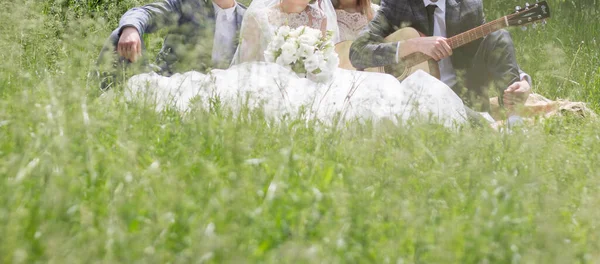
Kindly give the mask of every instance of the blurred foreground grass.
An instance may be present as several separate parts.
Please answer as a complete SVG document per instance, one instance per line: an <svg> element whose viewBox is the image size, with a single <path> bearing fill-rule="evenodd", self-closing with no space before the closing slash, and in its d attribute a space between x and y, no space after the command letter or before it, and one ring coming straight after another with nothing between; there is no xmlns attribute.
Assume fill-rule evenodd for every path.
<svg viewBox="0 0 600 264"><path fill-rule="evenodd" d="M273 123L253 111L236 117L225 109L216 107L209 111L195 110L184 118L173 112L155 113L150 106L125 103L118 99L98 100L96 90L86 87L86 72L122 12L143 1L2 1L0 32L0 229L0 263L100 263L281 262L469 263L597 263L600 259L600 211L596 210L600 200L600 140L599 123L573 118L558 118L509 135L469 129L457 133L426 125L400 129L383 124L350 124L338 129L296 120ZM599 26L597 1L567 2L551 1L554 16L544 30L513 31L521 65L535 77L535 91L549 97L586 101L597 110L600 97L599 51L596 42ZM519 3L515 1L486 2L488 18L500 16ZM148 42L150 51L160 48L160 38L154 37Z"/></svg>

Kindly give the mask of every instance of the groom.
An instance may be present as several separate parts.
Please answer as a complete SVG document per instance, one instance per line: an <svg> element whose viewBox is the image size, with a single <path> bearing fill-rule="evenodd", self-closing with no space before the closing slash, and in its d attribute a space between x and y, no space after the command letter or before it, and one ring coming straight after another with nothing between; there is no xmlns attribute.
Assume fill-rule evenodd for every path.
<svg viewBox="0 0 600 264"><path fill-rule="evenodd" d="M204 0L162 0L162 1L131 9L122 16L118 28L113 31L101 52L96 64L97 68L93 73L99 80L102 89L108 89L118 77L117 69L141 60L142 65L150 66L161 75L169 76L175 73L193 70L203 71L212 68L225 68L229 66L237 48L238 34L246 8L233 0L213 0L209 3ZM148 64L144 57L144 50L143 35L162 30L166 30L166 35L162 48L157 57L155 65Z"/></svg>
<svg viewBox="0 0 600 264"><path fill-rule="evenodd" d="M440 68L441 80L454 90L475 111L488 112L490 107L488 92L490 85L498 89L500 103L511 107L523 105L530 92L530 78L519 69L512 40L508 32L504 30L497 31L484 38L468 44L453 51L447 42L447 38L484 24L484 17L482 0L382 0L380 10L368 27L351 46L350 59L354 67L361 69L399 63L403 64L403 57L415 52L421 52L438 61ZM383 39L398 29L409 26L428 36L395 43L382 43Z"/></svg>

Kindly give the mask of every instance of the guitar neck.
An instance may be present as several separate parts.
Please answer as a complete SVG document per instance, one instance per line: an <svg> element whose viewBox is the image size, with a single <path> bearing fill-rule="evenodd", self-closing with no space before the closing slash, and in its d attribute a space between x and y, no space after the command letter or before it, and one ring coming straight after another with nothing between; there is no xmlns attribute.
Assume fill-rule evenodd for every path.
<svg viewBox="0 0 600 264"><path fill-rule="evenodd" d="M467 44L476 40L484 37L491 33L501 29L507 27L507 17L503 17L485 24L462 33L454 36L448 39L448 43L453 50ZM405 63L407 67L413 67L432 58L420 52L418 52L407 55L404 59Z"/></svg>
<svg viewBox="0 0 600 264"><path fill-rule="evenodd" d="M485 24L462 33L454 36L448 39L448 43L453 50L457 48L484 37L491 33L504 28L507 27L506 17L503 17Z"/></svg>

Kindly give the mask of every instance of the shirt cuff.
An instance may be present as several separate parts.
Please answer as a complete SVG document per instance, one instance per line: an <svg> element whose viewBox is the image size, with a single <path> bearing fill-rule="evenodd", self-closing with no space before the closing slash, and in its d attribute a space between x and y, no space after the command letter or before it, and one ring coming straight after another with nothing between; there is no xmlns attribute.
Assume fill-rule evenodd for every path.
<svg viewBox="0 0 600 264"><path fill-rule="evenodd" d="M532 83L532 79L528 74L523 72L523 73L520 74L520 80L524 80L525 79L529 84L530 86L534 85Z"/></svg>

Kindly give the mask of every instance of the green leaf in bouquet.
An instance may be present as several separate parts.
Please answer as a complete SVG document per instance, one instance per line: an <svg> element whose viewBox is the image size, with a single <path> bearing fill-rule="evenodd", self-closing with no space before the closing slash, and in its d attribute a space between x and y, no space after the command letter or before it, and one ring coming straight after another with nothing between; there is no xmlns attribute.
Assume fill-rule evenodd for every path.
<svg viewBox="0 0 600 264"><path fill-rule="evenodd" d="M304 66L304 62L300 60L296 61L297 62L292 63L291 67L294 72L299 73L306 73L306 70Z"/></svg>
<svg viewBox="0 0 600 264"><path fill-rule="evenodd" d="M327 31L327 33L325 37L324 38L324 42L328 42L326 41L333 39L334 33L334 32L330 30L331 31Z"/></svg>

